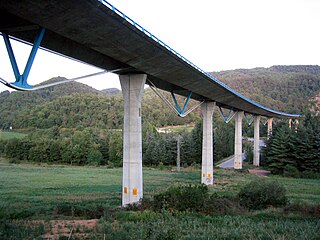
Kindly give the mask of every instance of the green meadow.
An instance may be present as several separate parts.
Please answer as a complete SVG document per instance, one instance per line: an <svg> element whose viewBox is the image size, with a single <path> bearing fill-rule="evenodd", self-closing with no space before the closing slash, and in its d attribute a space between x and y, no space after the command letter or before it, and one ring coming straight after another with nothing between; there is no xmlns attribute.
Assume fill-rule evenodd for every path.
<svg viewBox="0 0 320 240"><path fill-rule="evenodd" d="M26 136L27 134L17 132L9 131L1 131L0 129L0 140L5 140L15 138L22 138Z"/></svg>
<svg viewBox="0 0 320 240"><path fill-rule="evenodd" d="M133 209L129 210L120 208L121 196L122 168L111 169L99 167L59 166L20 164L11 164L3 160L0 163L0 239L167 239L320 239L320 221L319 216L310 215L306 212L286 212L281 208L270 208L258 211L247 211L242 213L206 214L187 212L141 210ZM193 168L183 169L181 173L174 172L169 169L144 168L144 195L146 199L152 199L155 194L162 192L172 186L177 186L187 184L198 184L200 179L200 170ZM290 203L307 204L320 207L320 179L300 179L269 176L268 178L281 182L286 188ZM222 196L236 196L242 186L250 181L260 177L241 171L217 169L215 173L215 185L210 188L210 192ZM87 220L97 218L97 223L93 228L70 225L66 226L69 232L54 231L48 226L52 220ZM47 237L50 231L53 238Z"/></svg>

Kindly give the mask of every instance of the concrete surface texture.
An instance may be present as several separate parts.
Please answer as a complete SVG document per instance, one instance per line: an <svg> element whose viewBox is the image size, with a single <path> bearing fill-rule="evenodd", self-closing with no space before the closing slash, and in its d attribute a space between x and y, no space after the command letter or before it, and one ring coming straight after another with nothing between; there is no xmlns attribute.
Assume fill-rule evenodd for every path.
<svg viewBox="0 0 320 240"><path fill-rule="evenodd" d="M260 122L261 116L254 116L254 148L253 165L255 166L259 166L260 162Z"/></svg>
<svg viewBox="0 0 320 240"><path fill-rule="evenodd" d="M141 102L146 78L146 74L137 74L133 75L120 75L120 80L124 101L124 114L123 137L123 178L122 201L123 206L133 203L138 202L143 196L142 162L142 140L141 117Z"/></svg>
<svg viewBox="0 0 320 240"><path fill-rule="evenodd" d="M215 102L204 102L201 106L201 110L203 121L203 131L202 152L202 162L201 183L208 185L212 185L213 183L213 136L212 121L212 117L215 106Z"/></svg>
<svg viewBox="0 0 320 240"><path fill-rule="evenodd" d="M242 111L238 111L235 116L235 139L234 162L234 169L242 169L242 118L243 120L244 112Z"/></svg>

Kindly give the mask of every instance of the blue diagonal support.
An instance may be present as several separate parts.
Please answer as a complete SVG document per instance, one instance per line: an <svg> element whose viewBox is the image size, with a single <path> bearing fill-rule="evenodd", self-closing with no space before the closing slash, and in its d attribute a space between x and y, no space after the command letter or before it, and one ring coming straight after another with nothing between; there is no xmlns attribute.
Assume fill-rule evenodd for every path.
<svg viewBox="0 0 320 240"><path fill-rule="evenodd" d="M244 113L245 118L249 126L251 125L254 119L254 115L251 114L251 118L248 118L246 113Z"/></svg>
<svg viewBox="0 0 320 240"><path fill-rule="evenodd" d="M172 97L174 101L177 111L181 114L181 109L179 105L173 92L171 92Z"/></svg>
<svg viewBox="0 0 320 240"><path fill-rule="evenodd" d="M20 73L18 67L13 51L10 41L9 37L6 33L2 33L4 40L5 44L9 57L13 70L16 80L19 79L20 75Z"/></svg>
<svg viewBox="0 0 320 240"><path fill-rule="evenodd" d="M38 49L39 49L42 40L45 32L45 29L41 27L38 32L35 39L34 43L24 70L23 74L21 75L16 61L10 41L9 37L7 33L2 33L6 47L12 67L15 76L16 82L10 84L20 89L30 89L33 87L28 84L27 80L32 66Z"/></svg>
<svg viewBox="0 0 320 240"><path fill-rule="evenodd" d="M184 115L185 111L190 100L192 95L192 93L190 90L185 101L183 108L181 109L179 105L173 92L171 92L172 97L175 104L176 108L179 113L179 115Z"/></svg>
<svg viewBox="0 0 320 240"><path fill-rule="evenodd" d="M220 113L225 122L227 123L233 118L235 114L231 115L232 111L233 112L235 113L232 108L228 110L230 111L229 112L227 116L225 116L224 112L223 112L221 107L219 106Z"/></svg>

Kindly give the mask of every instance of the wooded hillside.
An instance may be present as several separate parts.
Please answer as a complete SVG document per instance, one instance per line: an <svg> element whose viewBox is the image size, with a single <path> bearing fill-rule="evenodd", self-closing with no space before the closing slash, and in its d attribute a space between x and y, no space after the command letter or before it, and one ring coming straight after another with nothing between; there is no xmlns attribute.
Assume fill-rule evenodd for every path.
<svg viewBox="0 0 320 240"><path fill-rule="evenodd" d="M320 94L320 66L302 66L273 66L269 68L242 69L218 72L212 72L211 74L218 79L245 96L270 108L286 112L299 113L309 106L310 100Z"/></svg>
<svg viewBox="0 0 320 240"><path fill-rule="evenodd" d="M0 93L0 129L7 129L12 125L15 129L26 128L49 128L54 126L71 127L121 128L123 112L123 101L120 91L113 89L99 91L81 83L74 82L32 92L13 92L5 91ZM247 97L270 108L282 111L296 113L301 113L304 109L309 108L310 101L320 94L320 66L274 66L270 68L243 69L217 72L212 72L211 74L237 91ZM163 126L195 122L200 116L198 111L183 119L177 117L150 89L146 89L143 99L142 106L143 121L147 121L158 127ZM63 80L63 78L53 78L47 82ZM163 93L170 99L170 94ZM184 99L180 97L179 101L182 103Z"/></svg>

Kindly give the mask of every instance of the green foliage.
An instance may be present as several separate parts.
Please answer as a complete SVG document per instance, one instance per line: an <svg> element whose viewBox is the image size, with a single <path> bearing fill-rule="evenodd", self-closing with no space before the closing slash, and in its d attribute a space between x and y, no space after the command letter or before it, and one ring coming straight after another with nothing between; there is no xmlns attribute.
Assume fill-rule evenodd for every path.
<svg viewBox="0 0 320 240"><path fill-rule="evenodd" d="M179 211L199 211L203 209L205 205L205 203L209 196L208 191L208 187L204 185L191 185L187 186L182 186L169 188L166 192L160 194L154 195L154 205L155 209L159 210L164 209L171 209Z"/></svg>
<svg viewBox="0 0 320 240"><path fill-rule="evenodd" d="M320 66L315 66L302 65L300 66L274 66L266 68L242 69L218 72L212 72L211 74L245 96L268 107L286 112L300 112L307 108L310 104L310 99L314 98L317 93L318 95L320 88Z"/></svg>
<svg viewBox="0 0 320 240"><path fill-rule="evenodd" d="M221 160L233 154L234 154L234 123L233 121L226 124L224 121L220 120L219 116L215 114L215 120L213 124L214 132L214 147L215 145L214 152L214 156L216 160Z"/></svg>
<svg viewBox="0 0 320 240"><path fill-rule="evenodd" d="M287 201L286 192L285 188L279 183L275 181L269 181L262 179L256 179L243 187L240 191L238 195L240 201L240 205L241 205L249 209L253 209L253 210L266 208L270 206L277 207L286 205Z"/></svg>
<svg viewBox="0 0 320 240"><path fill-rule="evenodd" d="M40 224L32 226L23 226L27 224L22 224L15 221L6 221L2 219L0 219L0 239L12 240L21 239L38 239L41 235L45 233L45 231L44 224Z"/></svg>
<svg viewBox="0 0 320 240"><path fill-rule="evenodd" d="M102 159L103 161L103 156L101 152L99 150L95 149L91 150L90 150L87 156L87 160L89 164L98 166L101 165Z"/></svg>
<svg viewBox="0 0 320 240"><path fill-rule="evenodd" d="M293 126L291 130L287 124L280 124L275 128L271 137L267 143L267 147L263 150L263 159L262 164L271 169L274 174L282 174L286 176L297 177L307 177L319 175L320 171L320 116L313 116L308 112L305 117L298 126Z"/></svg>
<svg viewBox="0 0 320 240"><path fill-rule="evenodd" d="M320 217L320 204L313 204L302 202L294 202L289 204L284 208L284 212L287 213L297 213L302 214L306 216L311 216Z"/></svg>
<svg viewBox="0 0 320 240"><path fill-rule="evenodd" d="M27 134L11 131L0 131L0 140L5 140L15 138L22 138L26 136Z"/></svg>

